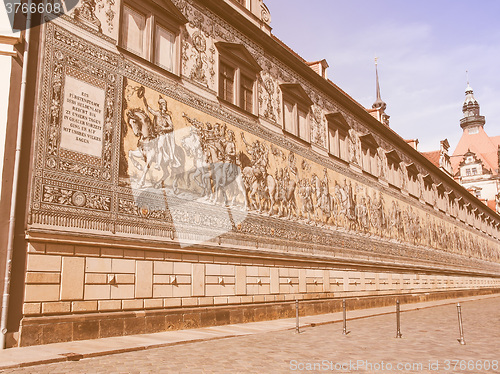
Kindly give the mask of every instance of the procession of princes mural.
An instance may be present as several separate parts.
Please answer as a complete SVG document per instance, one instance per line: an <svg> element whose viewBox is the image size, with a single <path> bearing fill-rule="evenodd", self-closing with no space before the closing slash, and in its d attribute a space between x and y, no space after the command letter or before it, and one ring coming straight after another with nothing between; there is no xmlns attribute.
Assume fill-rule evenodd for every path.
<svg viewBox="0 0 500 374"><path fill-rule="evenodd" d="M500 260L498 248L490 241L417 208L315 163L258 137L216 119L139 85L129 84L125 91L124 122L122 128L122 149L120 163L120 177L134 190L162 190L168 194L206 204L220 205L282 219L295 221L328 229L350 231L363 235L370 235L415 245L420 245L483 259ZM347 145L350 162L360 162L359 136L351 128ZM402 169L402 185L406 185L408 176ZM380 173L388 172L381 166Z"/></svg>

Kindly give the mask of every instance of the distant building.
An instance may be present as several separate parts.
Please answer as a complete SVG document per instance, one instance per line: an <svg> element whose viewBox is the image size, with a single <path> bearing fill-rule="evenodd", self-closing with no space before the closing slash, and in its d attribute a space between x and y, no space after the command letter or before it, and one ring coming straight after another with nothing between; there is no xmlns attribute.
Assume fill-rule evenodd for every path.
<svg viewBox="0 0 500 374"><path fill-rule="evenodd" d="M480 115L480 105L474 97L472 88L468 85L466 91L466 97L462 109L464 116L460 122L463 132L462 136L452 156L451 161L455 179L494 211L500 212L500 177L499 173L500 161L500 136L491 137L484 131L485 117Z"/></svg>

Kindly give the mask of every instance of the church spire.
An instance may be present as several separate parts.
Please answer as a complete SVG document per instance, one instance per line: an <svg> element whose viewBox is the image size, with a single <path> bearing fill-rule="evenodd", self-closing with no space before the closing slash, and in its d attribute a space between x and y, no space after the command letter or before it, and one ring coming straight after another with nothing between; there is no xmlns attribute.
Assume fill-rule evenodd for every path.
<svg viewBox="0 0 500 374"><path fill-rule="evenodd" d="M386 103L381 99L380 88L378 72L378 59L376 56L375 60L376 76L376 100L372 106L373 109L381 109L383 112L386 108Z"/></svg>

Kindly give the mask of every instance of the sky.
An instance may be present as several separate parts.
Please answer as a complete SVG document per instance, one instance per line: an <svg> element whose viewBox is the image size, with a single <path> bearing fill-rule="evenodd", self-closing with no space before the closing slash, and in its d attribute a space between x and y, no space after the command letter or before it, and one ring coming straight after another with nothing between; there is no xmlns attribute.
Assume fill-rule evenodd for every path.
<svg viewBox="0 0 500 374"><path fill-rule="evenodd" d="M271 13L273 33L308 62L326 59L329 65L327 77L365 107L370 108L376 97L374 60L377 56L382 99L387 103L386 113L391 116L389 126L405 139L418 139L420 152L438 150L440 141L447 138L453 152L462 134L460 121L467 82L467 70L470 84L481 107L481 114L486 117L485 131L491 136L500 135L500 21L500 1L495 0L315 0L264 0Z"/></svg>

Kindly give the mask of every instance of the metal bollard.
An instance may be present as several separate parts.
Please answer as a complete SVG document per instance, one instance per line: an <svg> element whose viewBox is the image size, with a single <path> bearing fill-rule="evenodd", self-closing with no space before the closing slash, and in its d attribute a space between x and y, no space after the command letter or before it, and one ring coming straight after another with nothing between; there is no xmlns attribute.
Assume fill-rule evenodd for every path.
<svg viewBox="0 0 500 374"><path fill-rule="evenodd" d="M343 312L343 335L345 335L349 334L350 331L347 331L346 324L346 301L344 298L342 302Z"/></svg>
<svg viewBox="0 0 500 374"><path fill-rule="evenodd" d="M297 300L295 301L296 315L296 333L298 334L300 333L299 324L299 301Z"/></svg>
<svg viewBox="0 0 500 374"><path fill-rule="evenodd" d="M399 298L396 302L396 308L397 326L397 331L396 338L402 338L402 336L400 328L400 303Z"/></svg>
<svg viewBox="0 0 500 374"><path fill-rule="evenodd" d="M467 344L465 342L463 330L462 315L461 311L461 307L460 303L457 303L457 307L459 326L460 338L456 340L462 345L463 345Z"/></svg>

